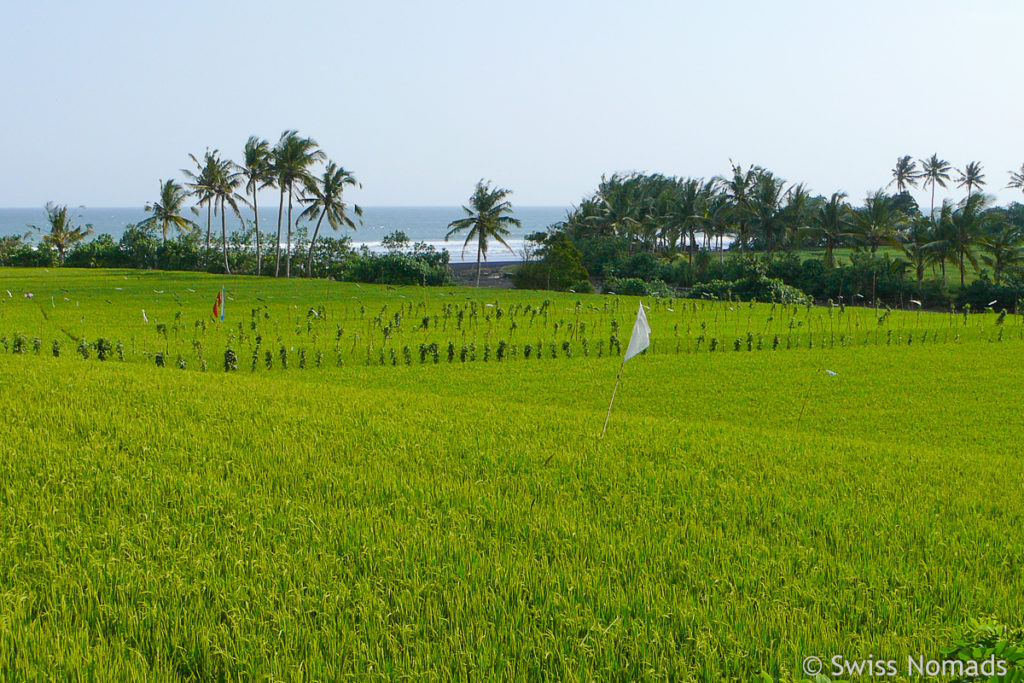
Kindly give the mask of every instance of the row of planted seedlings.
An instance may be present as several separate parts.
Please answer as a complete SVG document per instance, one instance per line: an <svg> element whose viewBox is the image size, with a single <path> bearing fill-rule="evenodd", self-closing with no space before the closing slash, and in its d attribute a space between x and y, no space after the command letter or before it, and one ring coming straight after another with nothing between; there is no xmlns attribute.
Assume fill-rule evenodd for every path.
<svg viewBox="0 0 1024 683"><path fill-rule="evenodd" d="M247 320L228 323L202 318L187 323L179 310L169 322L152 324L152 336L143 341L148 350L137 350L134 336L129 351L121 341L102 337L89 342L64 332L77 355L103 360L141 355L161 367L208 369L206 346L224 347L224 367L231 370L247 364L251 370L345 364L386 365L522 360L580 356L619 356L632 326L632 315L621 315L619 300L606 298L600 306L581 302L556 313L550 299L538 305L467 302L446 302L431 314L425 302L385 304L371 314L364 304L333 316L324 305L293 314L273 315L266 305L251 309ZM902 312L893 324L893 311L835 306L813 308L778 304L758 307L730 302L652 299L647 306L656 322L650 353L681 353L895 344L957 342L977 331L979 340L1002 341L1008 328L1008 313L973 315L969 309L946 316L929 313L912 317ZM0 337L0 347L13 353L42 352L43 339L15 333L12 338ZM66 350L60 339L52 339L49 346L54 357ZM663 322L677 316L669 336ZM1017 325L1017 338L1024 338L1024 325Z"/></svg>
<svg viewBox="0 0 1024 683"><path fill-rule="evenodd" d="M357 351L336 343L330 350L317 346L318 340L314 336L311 347L284 343L280 338L273 344L265 344L262 335L256 333L249 343L231 338L223 356L223 370L235 371L243 364L234 342L244 342L249 370L321 367L329 362L341 368L347 362L373 366L481 362L525 361L557 358L621 356L622 341L614 332L608 340L581 338L575 341L568 339L520 343L499 339L496 343L471 341L467 343L424 341L417 345L386 343L380 345L368 344ZM694 352L758 351L797 348L831 348L836 346L833 339L823 338L816 343L813 336L795 338L750 333L724 342L716 337L697 337ZM209 367L203 342L197 339L192 342L192 353L166 351L140 352L158 367L196 368L205 372ZM101 337L92 341L78 339L69 344L75 355L87 359L94 357L98 360L126 360L126 349L121 341ZM0 337L0 347L15 354L43 353L43 339L15 333L12 338ZM916 340L912 332L903 339L890 328L884 336L886 344L938 343L941 336L922 334ZM49 345L50 353L57 358L67 349L60 339L52 339ZM676 354L689 352L677 341L674 348ZM838 346L850 346L844 335L840 335ZM998 334L988 341L1003 341L1002 328ZM657 340L652 340L651 353L659 352ZM870 343L872 337L865 337L864 344ZM960 341L959 334L952 341Z"/></svg>

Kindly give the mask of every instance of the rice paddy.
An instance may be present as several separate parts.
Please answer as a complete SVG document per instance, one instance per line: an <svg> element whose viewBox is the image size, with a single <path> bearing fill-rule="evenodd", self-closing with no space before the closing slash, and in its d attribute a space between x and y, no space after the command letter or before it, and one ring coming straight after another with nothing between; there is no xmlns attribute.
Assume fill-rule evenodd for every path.
<svg viewBox="0 0 1024 683"><path fill-rule="evenodd" d="M606 439L597 438L637 306L635 298L467 289L429 289L127 271L0 271L0 409L6 417L0 451L0 666L10 680L452 680L805 680L805 657L937 657L978 620L1020 629L1024 587L1019 406L1023 319L1009 310L943 313L678 300L647 300L653 348L627 363ZM209 311L222 284L228 293L224 323Z"/></svg>

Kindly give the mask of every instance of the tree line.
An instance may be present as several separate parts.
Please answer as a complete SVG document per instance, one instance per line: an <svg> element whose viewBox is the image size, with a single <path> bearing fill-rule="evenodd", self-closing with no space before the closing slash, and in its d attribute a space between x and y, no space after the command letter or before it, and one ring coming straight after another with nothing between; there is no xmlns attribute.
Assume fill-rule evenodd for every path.
<svg viewBox="0 0 1024 683"><path fill-rule="evenodd" d="M286 244L284 255L284 275L290 278L293 234L293 208L296 201L304 207L298 217L316 223L309 241L305 273L311 277L314 252L324 219L332 229L356 228L343 194L347 187L358 186L358 182L352 173L329 159L313 138L301 136L294 130L285 130L274 145L256 136L250 136L243 148L241 164L223 157L218 150L207 150L201 159L189 154L196 168L182 170L187 180L184 187L173 180L161 181L159 200L147 205L145 209L153 214L142 223L158 227L166 246L168 229L175 229L180 233L194 232L202 229L183 215L186 202L191 199L201 208L206 208L205 252L210 252L213 213L218 213L221 221L221 243L224 271L231 274L226 219L228 208L245 227L239 204L247 206L253 210L256 260L256 274L263 273L263 247L259 225L258 194L261 190L276 189L280 192L276 238L274 242L274 277L280 276L282 225L287 197ZM352 213L361 220L362 207L352 204Z"/></svg>
<svg viewBox="0 0 1024 683"><path fill-rule="evenodd" d="M143 207L150 216L136 225L129 225L116 249L109 235L101 235L92 244L85 241L95 233L91 225L77 226L72 223L67 206L51 203L46 206L47 226L27 226L40 235L40 253L36 253L17 236L0 238L0 264L29 265L44 264L51 254L61 266L72 253L80 257L74 265L92 265L99 255L110 261L115 250L122 261L116 265L194 269L210 269L216 250L212 245L214 216L220 219L221 272L232 273L232 265L245 262L245 253L254 247L255 262L249 270L258 275L265 273L265 243L269 238L273 244L273 276L285 275L290 278L294 237L300 236L306 259L306 275L311 277L316 256L335 256L347 250L347 239L335 241L325 250L321 248L320 230L325 222L333 229L354 228L363 215L361 206L345 202L345 189L360 185L352 173L328 158L313 138L302 136L295 130L285 130L274 145L258 136L250 136L243 148L240 163L208 148L202 156L188 155L195 169L182 169L184 184L172 179L159 181L158 198ZM259 191L270 189L280 191L276 234L261 232L258 204ZM239 221L239 230L228 233L228 211ZM311 237L297 228L298 220L314 225ZM160 245L154 249L147 241L152 230L160 234ZM252 209L252 226L247 225L242 208ZM198 222L205 208L205 240ZM296 204L301 209L296 221L292 219Z"/></svg>
<svg viewBox="0 0 1024 683"><path fill-rule="evenodd" d="M828 196L813 195L804 183L789 183L763 166L731 164L730 173L709 179L633 173L603 177L595 193L583 199L554 230L568 236L579 249L589 272L613 276L632 255L644 252L668 259L682 254L692 266L700 251L756 251L772 254L810 249L821 250L826 268L836 267L836 250L843 248L875 254L884 246L897 252L896 266L911 270L920 282L929 268L938 269L944 282L947 264L958 269L961 287L965 284L967 267L990 266L996 283L1024 260L1024 212L1019 204L996 208L982 191L987 182L981 162L971 162L958 170L936 155L918 161L909 156L900 157L892 170L888 187L869 193L860 207L851 205L845 192L837 191ZM965 193L959 201L945 200L936 208L935 191L953 184ZM930 192L931 204L924 213L908 190L919 187ZM1007 187L1024 190L1024 166L1011 173Z"/></svg>

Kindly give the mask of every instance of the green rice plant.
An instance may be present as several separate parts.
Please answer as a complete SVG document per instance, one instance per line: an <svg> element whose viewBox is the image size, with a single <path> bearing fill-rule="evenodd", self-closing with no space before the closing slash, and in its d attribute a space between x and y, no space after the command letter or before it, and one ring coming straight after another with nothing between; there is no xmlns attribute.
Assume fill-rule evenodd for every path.
<svg viewBox="0 0 1024 683"><path fill-rule="evenodd" d="M0 677L15 680L335 680L347 678L529 680L801 680L800 663L807 654L937 654L956 641L960 654L1019 647L1011 636L978 634L973 618L1019 631L1023 504L1012 483L1023 473L1013 433L1021 427L1013 367L1024 358L1015 314L961 317L926 312L883 311L697 302L648 301L652 346L623 373L606 439L597 440L620 361L604 354L615 317L626 334L637 300L531 292L425 291L414 305L381 286L232 277L236 310L260 313L203 328L215 275L104 271L47 273L0 269L0 289L31 289L43 297L67 287L81 306L56 304L44 319L32 302L3 302L0 332L10 343L20 330L53 340L56 357L0 353L1 409L18 416L0 439L0 584ZM466 325L446 343L451 363L382 368L423 344L432 360L441 350L428 328L391 324L396 309L442 328L466 310ZM58 354L64 328L85 339L123 339L123 363L100 364ZM202 374L205 347L265 357L268 372ZM278 347L317 359L302 373L270 372ZM491 360L518 354L544 362L458 365L480 347ZM779 353L710 355L730 339ZM317 337L335 331L335 363L321 364ZM190 362L183 373L161 373L149 359L166 356ZM527 337L512 328L528 326L543 297L548 302ZM169 320L166 337L137 313L144 307L151 320ZM54 401L70 386L89 401ZM153 296L153 290L176 292L180 302Z"/></svg>

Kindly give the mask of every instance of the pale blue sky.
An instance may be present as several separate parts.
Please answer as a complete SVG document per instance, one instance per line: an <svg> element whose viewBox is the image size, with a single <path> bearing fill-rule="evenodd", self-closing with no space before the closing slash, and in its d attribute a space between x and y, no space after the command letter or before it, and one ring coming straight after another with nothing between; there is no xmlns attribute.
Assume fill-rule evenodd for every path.
<svg viewBox="0 0 1024 683"><path fill-rule="evenodd" d="M761 164L822 194L842 188L856 198L887 183L896 156L938 153L956 166L980 159L1001 201L1023 196L1000 189L1024 160L1021 127L1024 73L1018 39L1024 32L1024 2L1004 0L985 2L843 2L784 0L765 2L351 2L71 2L7 2L0 4L0 125L0 206L38 206L49 200L87 206L138 206L154 197L158 180L175 174L209 145L237 158L248 134L275 139L285 127L316 138L331 157L353 171L365 186L351 198L365 205L446 205L463 203L477 178L486 177L513 190L515 203L569 205L594 189L602 173L634 169L703 177L727 171L729 160Z"/></svg>

